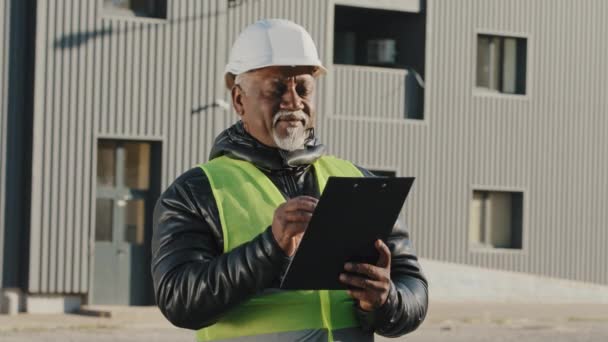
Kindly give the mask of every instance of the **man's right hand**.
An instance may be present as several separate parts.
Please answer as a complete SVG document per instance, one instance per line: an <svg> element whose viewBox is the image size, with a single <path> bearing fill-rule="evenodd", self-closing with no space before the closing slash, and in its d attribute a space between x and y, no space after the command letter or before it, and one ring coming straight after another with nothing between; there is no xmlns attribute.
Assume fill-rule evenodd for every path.
<svg viewBox="0 0 608 342"><path fill-rule="evenodd" d="M294 254L307 227L319 200L309 196L299 196L289 200L281 205L275 210L272 225L272 232L275 239L286 255L291 256Z"/></svg>

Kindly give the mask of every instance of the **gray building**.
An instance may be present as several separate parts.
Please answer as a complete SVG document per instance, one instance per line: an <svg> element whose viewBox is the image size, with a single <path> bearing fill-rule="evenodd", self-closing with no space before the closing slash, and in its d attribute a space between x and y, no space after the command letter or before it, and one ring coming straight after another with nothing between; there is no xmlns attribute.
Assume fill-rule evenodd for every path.
<svg viewBox="0 0 608 342"><path fill-rule="evenodd" d="M83 303L152 304L149 274L150 213L157 195L184 171L205 160L214 137L236 120L223 84L223 71L230 45L241 29L263 17L290 18L309 30L330 73L318 83L319 134L332 153L385 175L418 177L401 219L408 224L419 255L428 259L590 283L608 285L608 226L608 137L607 64L608 2L601 0L380 0L129 0L5 0L0 3L0 281L5 293L22 293L28 311L43 311L54 304L64 308Z"/></svg>

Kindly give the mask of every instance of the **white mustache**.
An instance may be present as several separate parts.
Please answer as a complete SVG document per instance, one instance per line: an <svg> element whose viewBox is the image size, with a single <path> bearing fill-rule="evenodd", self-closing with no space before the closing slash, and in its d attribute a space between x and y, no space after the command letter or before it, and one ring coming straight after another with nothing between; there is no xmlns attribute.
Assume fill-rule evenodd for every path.
<svg viewBox="0 0 608 342"><path fill-rule="evenodd" d="M301 110L297 110L299 111L281 111L277 112L273 118L273 125L274 127L281 118L290 117L294 117L295 119L304 121L304 123L305 127L308 123L309 118L307 114Z"/></svg>

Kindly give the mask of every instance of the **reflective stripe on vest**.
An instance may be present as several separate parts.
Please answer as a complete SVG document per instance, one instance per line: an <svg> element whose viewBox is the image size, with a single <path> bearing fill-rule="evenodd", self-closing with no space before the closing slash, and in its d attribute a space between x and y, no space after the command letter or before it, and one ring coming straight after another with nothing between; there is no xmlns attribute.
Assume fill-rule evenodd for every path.
<svg viewBox="0 0 608 342"><path fill-rule="evenodd" d="M197 336L198 341L206 341L272 333L313 329L323 329L328 331L328 340L333 341L332 330L358 326L354 313L353 300L343 291L322 291L279 291L254 297L226 313L216 324L198 331ZM223 156L200 166L208 177L218 209L224 238L224 251L227 252L244 243L250 241L271 225L274 210L286 200L269 178L249 162L233 159ZM347 177L362 177L362 173L352 163L330 156L324 156L315 161L313 165L319 189L322 192L330 176Z"/></svg>

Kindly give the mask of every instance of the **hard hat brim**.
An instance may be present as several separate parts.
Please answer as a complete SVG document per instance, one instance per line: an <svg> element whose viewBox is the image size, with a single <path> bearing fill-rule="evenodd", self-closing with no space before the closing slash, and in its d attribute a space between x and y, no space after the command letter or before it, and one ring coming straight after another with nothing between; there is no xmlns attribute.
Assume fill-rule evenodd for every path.
<svg viewBox="0 0 608 342"><path fill-rule="evenodd" d="M292 59L288 61L275 61L264 63L255 63L254 66L246 66L242 65L239 67L230 64L225 67L225 73L229 73L235 75L235 76L244 73L268 67L277 66L287 66L298 67L302 66L309 67L314 67L315 69L313 76L318 77L327 74L328 70L322 65L320 61L317 63L310 63L310 60L303 60L301 64Z"/></svg>

